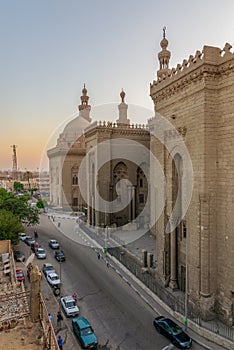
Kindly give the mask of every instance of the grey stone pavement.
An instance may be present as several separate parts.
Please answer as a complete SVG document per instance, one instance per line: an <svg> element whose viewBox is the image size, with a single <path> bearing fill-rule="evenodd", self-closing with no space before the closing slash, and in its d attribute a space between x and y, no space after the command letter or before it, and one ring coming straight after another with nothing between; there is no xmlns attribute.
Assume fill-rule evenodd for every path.
<svg viewBox="0 0 234 350"><path fill-rule="evenodd" d="M142 231L121 231L108 233L108 236L102 233L102 237L111 237L111 239L107 239L107 243L111 242L113 243L115 238L116 245L123 244L128 251L140 260L142 260L142 250L144 249L153 254L154 262L156 259L156 245L155 238L148 233L146 235L142 229ZM79 226L77 218L61 212L51 212L41 215L47 215L50 222L54 224L62 233L71 239L81 244L86 245L99 250L102 248L97 242L92 240L88 236ZM234 350L234 344L229 341L222 343L223 338L216 334L210 332L203 328L197 326L191 327L189 322L187 332L197 344L200 344L201 349L216 350L222 350L226 349L230 350ZM155 295L124 267L121 264L120 268L134 280L138 283L140 287L144 289L165 311L164 315L169 314L169 308L158 299ZM65 324L60 333L65 341L64 350L71 349L79 349L78 343L75 338L67 335L68 328ZM109 260L114 262L115 264L120 265L118 261L109 254ZM50 299L53 298L56 304L56 298L50 293L45 297ZM214 338L218 339L217 344L213 344ZM106 346L104 349L108 350L110 348ZM222 345L218 345L220 339ZM53 303L53 299L48 302ZM208 339L212 339L212 343L208 340ZM55 321L56 315L53 315ZM171 312L172 318L173 316L173 312ZM56 327L54 322L55 330L56 332Z"/></svg>

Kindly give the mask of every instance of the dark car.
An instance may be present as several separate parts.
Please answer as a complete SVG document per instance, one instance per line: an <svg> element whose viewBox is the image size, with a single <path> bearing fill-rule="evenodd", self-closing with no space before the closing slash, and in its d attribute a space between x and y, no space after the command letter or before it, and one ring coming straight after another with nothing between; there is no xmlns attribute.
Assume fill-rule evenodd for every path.
<svg viewBox="0 0 234 350"><path fill-rule="evenodd" d="M174 345L181 349L188 349L191 347L192 343L192 339L183 331L179 325L178 325L172 320L163 316L159 316L154 319L153 323L157 331L162 334L166 336L173 344Z"/></svg>
<svg viewBox="0 0 234 350"><path fill-rule="evenodd" d="M25 257L24 253L20 251L16 251L14 254L14 255L16 261L21 262L25 261Z"/></svg>
<svg viewBox="0 0 234 350"><path fill-rule="evenodd" d="M63 251L62 250L59 250L55 251L55 252L54 256L56 260L60 262L61 261L65 261L66 259Z"/></svg>
<svg viewBox="0 0 234 350"><path fill-rule="evenodd" d="M96 349L98 344L98 341L96 336L89 322L86 318L82 317L78 318L74 318L72 321L72 326L73 330L79 341L83 349Z"/></svg>

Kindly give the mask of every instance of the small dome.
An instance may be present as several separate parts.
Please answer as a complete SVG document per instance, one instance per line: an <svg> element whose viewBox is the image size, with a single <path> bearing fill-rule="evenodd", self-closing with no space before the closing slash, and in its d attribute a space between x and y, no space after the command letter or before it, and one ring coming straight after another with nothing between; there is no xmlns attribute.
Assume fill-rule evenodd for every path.
<svg viewBox="0 0 234 350"><path fill-rule="evenodd" d="M168 44L168 40L165 38L163 38L160 43L160 45L163 50L167 48Z"/></svg>
<svg viewBox="0 0 234 350"><path fill-rule="evenodd" d="M87 94L87 90L85 86L85 85L84 83L84 88L82 90L82 94L85 95Z"/></svg>
<svg viewBox="0 0 234 350"><path fill-rule="evenodd" d="M120 96L122 100L123 103L124 101L125 95L126 95L124 91L123 92L123 88L120 94Z"/></svg>

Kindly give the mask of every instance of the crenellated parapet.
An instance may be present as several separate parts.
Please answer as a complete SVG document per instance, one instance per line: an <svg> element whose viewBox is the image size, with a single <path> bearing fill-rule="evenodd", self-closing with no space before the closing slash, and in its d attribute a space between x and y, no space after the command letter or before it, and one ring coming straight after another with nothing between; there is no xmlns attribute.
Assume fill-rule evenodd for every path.
<svg viewBox="0 0 234 350"><path fill-rule="evenodd" d="M175 68L169 69L164 73L157 74L157 80L155 80L150 85L151 97L155 98L155 94L157 94L156 100L160 99L163 96L168 96L174 93L179 89L183 88L190 83L203 78L220 76L220 74L232 72L234 68L234 54L231 50L232 46L228 43L226 43L223 49L209 46L204 46L202 51L196 51L195 55L190 55L188 59L183 60L182 64L178 64Z"/></svg>

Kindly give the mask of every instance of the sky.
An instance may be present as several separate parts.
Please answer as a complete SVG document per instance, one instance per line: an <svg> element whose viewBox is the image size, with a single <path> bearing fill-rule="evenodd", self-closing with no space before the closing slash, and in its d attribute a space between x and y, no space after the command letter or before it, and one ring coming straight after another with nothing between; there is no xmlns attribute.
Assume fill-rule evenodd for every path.
<svg viewBox="0 0 234 350"><path fill-rule="evenodd" d="M116 105L116 114L109 117L113 120L118 118L117 106L120 102L120 93L123 88L126 93L125 101L129 105L130 121L145 123L154 114L152 101L149 95L150 84L156 77L156 73L159 67L157 55L161 49L160 44L164 26L166 26L166 36L169 42L168 48L171 52L170 67L174 67L179 63L207 45L223 48L226 42L233 45L234 37L234 0L213 1L153 0L138 1L134 0L20 0L0 0L0 93L1 97L0 110L1 119L0 136L0 169L12 169L12 150L11 145L15 144L17 148L18 170L39 170L41 159L53 137L77 112L77 107L80 103L81 91L85 82L90 98L93 120L102 118L100 106ZM135 114L134 106L139 106L142 115Z"/></svg>

